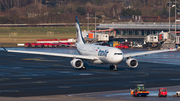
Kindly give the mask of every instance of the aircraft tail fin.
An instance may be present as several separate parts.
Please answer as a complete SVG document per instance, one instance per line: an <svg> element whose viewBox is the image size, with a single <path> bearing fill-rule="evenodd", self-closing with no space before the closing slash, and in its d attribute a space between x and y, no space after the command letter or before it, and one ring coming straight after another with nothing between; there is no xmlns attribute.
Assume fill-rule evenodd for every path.
<svg viewBox="0 0 180 101"><path fill-rule="evenodd" d="M79 21L77 16L75 16L76 20L76 29L77 39L77 43L79 43L84 44L84 40L82 36L81 27L80 29Z"/></svg>

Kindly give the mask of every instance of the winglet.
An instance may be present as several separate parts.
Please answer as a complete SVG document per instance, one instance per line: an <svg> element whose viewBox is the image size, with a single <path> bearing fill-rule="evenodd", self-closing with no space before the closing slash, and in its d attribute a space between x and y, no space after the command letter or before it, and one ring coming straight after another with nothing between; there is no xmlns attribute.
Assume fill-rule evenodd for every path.
<svg viewBox="0 0 180 101"><path fill-rule="evenodd" d="M178 45L174 48L177 49L178 49L179 45Z"/></svg>
<svg viewBox="0 0 180 101"><path fill-rule="evenodd" d="M6 51L7 51L6 48L5 49L2 45L1 47Z"/></svg>

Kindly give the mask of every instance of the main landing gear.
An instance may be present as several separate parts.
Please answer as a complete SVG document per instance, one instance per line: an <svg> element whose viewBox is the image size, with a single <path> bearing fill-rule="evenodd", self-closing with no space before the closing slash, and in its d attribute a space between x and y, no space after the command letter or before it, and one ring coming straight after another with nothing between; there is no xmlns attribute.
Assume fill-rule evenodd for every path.
<svg viewBox="0 0 180 101"><path fill-rule="evenodd" d="M80 69L85 70L86 68L86 66L84 66Z"/></svg>
<svg viewBox="0 0 180 101"><path fill-rule="evenodd" d="M86 66L83 65L80 69L79 67L78 70L86 70Z"/></svg>
<svg viewBox="0 0 180 101"><path fill-rule="evenodd" d="M81 70L86 70L86 67L88 67L88 64L84 62L84 64L81 68Z"/></svg>
<svg viewBox="0 0 180 101"><path fill-rule="evenodd" d="M117 65L110 65L109 69L110 67L110 71L111 70L117 71L118 70Z"/></svg>

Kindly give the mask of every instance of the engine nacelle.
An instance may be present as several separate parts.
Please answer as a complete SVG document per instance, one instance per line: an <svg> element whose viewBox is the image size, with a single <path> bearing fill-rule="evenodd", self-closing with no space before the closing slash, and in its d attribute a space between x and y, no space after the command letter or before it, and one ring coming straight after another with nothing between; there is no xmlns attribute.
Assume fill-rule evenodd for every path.
<svg viewBox="0 0 180 101"><path fill-rule="evenodd" d="M70 62L71 64L74 68L78 68L79 69L83 67L83 61L80 59L74 59Z"/></svg>
<svg viewBox="0 0 180 101"><path fill-rule="evenodd" d="M133 58L129 58L126 62L127 65L131 68L136 68L138 65L138 61L137 60Z"/></svg>

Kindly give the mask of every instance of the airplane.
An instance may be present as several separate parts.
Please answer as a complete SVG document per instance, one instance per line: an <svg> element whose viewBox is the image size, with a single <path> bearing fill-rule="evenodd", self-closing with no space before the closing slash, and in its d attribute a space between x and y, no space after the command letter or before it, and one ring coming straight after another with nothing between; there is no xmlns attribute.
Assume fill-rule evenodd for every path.
<svg viewBox="0 0 180 101"><path fill-rule="evenodd" d="M126 62L127 65L131 68L135 68L138 66L138 62L135 58L131 58L133 57L145 55L150 54L159 53L163 52L176 51L177 49L178 48L172 49L156 50L152 51L138 52L124 54L120 49L113 47L102 46L94 44L85 44L84 40L82 36L81 29L79 23L78 17L76 15L75 20L76 18L76 24L75 22L76 29L77 41L76 45L75 45L79 54L79 55L68 54L54 53L41 52L29 51L11 50L7 50L3 47L7 52L13 52L22 53L35 54L46 55L63 57L72 58L72 61L69 63L76 69L86 69L86 65L84 63L85 60L93 64L110 64L110 70L112 70L117 71L118 69L117 67L119 63L120 63L124 60L122 59L127 59Z"/></svg>

